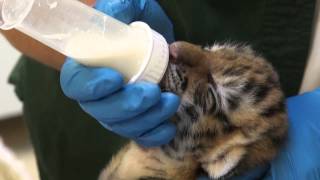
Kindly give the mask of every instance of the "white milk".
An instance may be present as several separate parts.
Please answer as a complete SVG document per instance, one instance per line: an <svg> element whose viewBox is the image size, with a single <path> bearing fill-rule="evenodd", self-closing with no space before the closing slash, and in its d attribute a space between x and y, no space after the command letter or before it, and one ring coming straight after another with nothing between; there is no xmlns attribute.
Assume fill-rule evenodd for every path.
<svg viewBox="0 0 320 180"><path fill-rule="evenodd" d="M103 67L109 67L117 70L122 73L127 81L132 77L138 73L144 61L148 51L148 44L149 42L146 36L140 31L135 33L135 35L126 37L121 37L115 36L109 37L105 35L92 32L79 32L71 36L67 43L66 42L65 50L67 54L71 54L73 58L79 61L79 63L90 66Z"/></svg>

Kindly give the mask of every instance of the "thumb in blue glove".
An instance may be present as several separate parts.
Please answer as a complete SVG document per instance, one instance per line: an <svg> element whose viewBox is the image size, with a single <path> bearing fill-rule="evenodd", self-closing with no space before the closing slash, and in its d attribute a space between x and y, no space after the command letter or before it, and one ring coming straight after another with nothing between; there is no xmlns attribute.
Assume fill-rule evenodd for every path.
<svg viewBox="0 0 320 180"><path fill-rule="evenodd" d="M176 112L179 105L179 99L176 95L169 93L161 93L158 85L147 83L140 83L124 85L122 76L117 72L111 69L105 68L89 68L79 64L72 60L68 59L63 66L61 72L61 86L65 94L69 97L78 101L83 110L96 119L106 128L122 136L133 139L140 144L147 147L160 145L168 143L175 136L175 126L167 120Z"/></svg>
<svg viewBox="0 0 320 180"><path fill-rule="evenodd" d="M142 21L146 23L154 30L158 32L163 35L166 39L168 43L172 43L174 40L173 26L170 20L158 3L154 0L97 0L95 7L96 9L101 11L125 23L130 23L134 21Z"/></svg>

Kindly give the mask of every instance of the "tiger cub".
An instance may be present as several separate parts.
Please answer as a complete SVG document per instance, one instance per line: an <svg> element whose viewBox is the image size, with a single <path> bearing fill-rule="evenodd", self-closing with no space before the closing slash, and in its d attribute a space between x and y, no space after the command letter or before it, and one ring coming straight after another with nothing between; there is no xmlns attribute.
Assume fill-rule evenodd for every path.
<svg viewBox="0 0 320 180"><path fill-rule="evenodd" d="M211 179L227 179L233 176L241 174L257 166L269 162L276 154L285 139L287 131L287 118L283 95L277 74L269 63L261 57L257 55L247 46L216 45L210 48L204 48L185 42L177 42L170 45L170 63L167 71L160 85L164 91L174 92L181 97L181 105L172 120L177 125L177 133L174 139L167 145L155 148L146 149L132 142L122 149L113 159L100 176L100 180L196 180L199 171L205 171Z"/></svg>

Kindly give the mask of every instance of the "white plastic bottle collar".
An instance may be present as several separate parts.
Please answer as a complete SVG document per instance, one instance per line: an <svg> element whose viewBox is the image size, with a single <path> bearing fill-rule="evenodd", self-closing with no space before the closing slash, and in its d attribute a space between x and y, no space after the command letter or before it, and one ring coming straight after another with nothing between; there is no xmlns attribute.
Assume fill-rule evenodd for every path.
<svg viewBox="0 0 320 180"><path fill-rule="evenodd" d="M134 22L129 25L131 26L139 28L144 28L147 32L146 36L148 36L150 40L150 41L147 53L138 73L129 80L129 84L130 83L141 81L145 81L153 83L159 83L163 77L166 71L169 61L169 50L168 45L164 37L157 32L151 29L146 23L142 22Z"/></svg>

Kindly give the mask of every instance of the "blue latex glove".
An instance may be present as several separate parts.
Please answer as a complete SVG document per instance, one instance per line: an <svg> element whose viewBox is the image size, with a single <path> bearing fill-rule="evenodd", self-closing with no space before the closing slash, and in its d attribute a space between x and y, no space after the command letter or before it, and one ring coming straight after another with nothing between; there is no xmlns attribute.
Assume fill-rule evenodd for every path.
<svg viewBox="0 0 320 180"><path fill-rule="evenodd" d="M174 40L173 26L170 20L164 12L158 3L154 0L97 0L95 7L96 9L101 11L127 24L136 21L142 21L147 23L150 27L158 32L164 36L168 42L168 43L172 43Z"/></svg>
<svg viewBox="0 0 320 180"><path fill-rule="evenodd" d="M298 96L292 97L287 100L288 111L289 115L289 137L288 144L284 148L279 155L271 164L271 169L270 171L265 179L284 180L320 180L320 89Z"/></svg>
<svg viewBox="0 0 320 180"><path fill-rule="evenodd" d="M253 179L274 180L320 180L320 89L287 99L287 105L289 117L289 134L288 141L276 158L271 162L270 167L260 167L240 177L231 178L234 180L249 180ZM208 178L204 176L198 179L203 180L208 179Z"/></svg>
<svg viewBox="0 0 320 180"><path fill-rule="evenodd" d="M157 85L148 83L124 84L122 75L118 72L109 68L95 68L83 66L68 58L62 67L60 80L62 89L66 96L78 101L83 110L96 119L106 128L122 136L133 139L138 143L146 147L157 146L168 143L174 137L176 129L174 125L167 120L176 112L179 105L179 99L176 95L169 93L161 93L160 89ZM95 7L99 10L122 21L127 23L138 20L147 22L153 29L163 34L169 42L173 41L173 37L172 24L155 0L101 0L97 2Z"/></svg>

